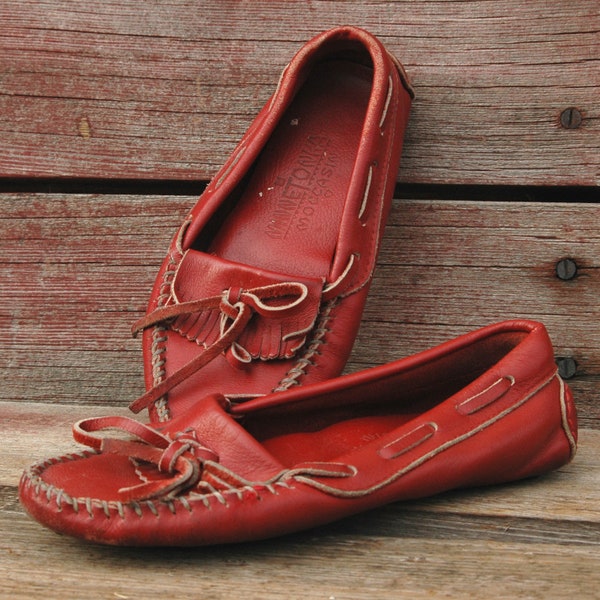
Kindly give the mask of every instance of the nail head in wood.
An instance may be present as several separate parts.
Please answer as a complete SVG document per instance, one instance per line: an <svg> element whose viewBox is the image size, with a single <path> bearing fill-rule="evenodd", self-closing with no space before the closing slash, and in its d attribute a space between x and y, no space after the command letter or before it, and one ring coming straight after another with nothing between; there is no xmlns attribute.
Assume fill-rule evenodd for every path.
<svg viewBox="0 0 600 600"><path fill-rule="evenodd" d="M570 107L564 110L563 110L560 116L560 122L562 127L566 129L575 129L579 128L581 124L583 119L581 113L576 107Z"/></svg>
<svg viewBox="0 0 600 600"><path fill-rule="evenodd" d="M569 258L564 258L557 262L555 269L558 278L564 281L572 280L577 274L578 267L576 263L573 259Z"/></svg>
<svg viewBox="0 0 600 600"><path fill-rule="evenodd" d="M575 360L571 357L559 357L556 361L560 377L564 379L570 379L575 376L577 369L577 364Z"/></svg>

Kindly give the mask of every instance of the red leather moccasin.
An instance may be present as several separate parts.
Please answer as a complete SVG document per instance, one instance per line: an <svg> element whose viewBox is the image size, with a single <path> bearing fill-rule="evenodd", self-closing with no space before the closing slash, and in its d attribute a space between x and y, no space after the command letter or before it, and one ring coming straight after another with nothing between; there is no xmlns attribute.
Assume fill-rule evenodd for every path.
<svg viewBox="0 0 600 600"><path fill-rule="evenodd" d="M420 354L386 365L324 382L299 387L234 406L217 394L197 401L188 414L156 428L122 417L91 418L75 425L75 437L94 450L39 462L24 473L20 488L21 500L33 517L54 530L93 541L125 545L200 545L261 539L314 526L393 501L419 498L454 488L506 482L547 472L569 462L576 449L577 424L572 395L557 373L549 338L541 323L514 321L490 326ZM102 437L109 428L123 429L132 439Z"/></svg>
<svg viewBox="0 0 600 600"><path fill-rule="evenodd" d="M151 421L164 421L185 413L203 394L220 393L231 399L243 400L298 384L324 380L341 373L356 335L395 185L412 93L402 67L371 34L354 27L342 27L323 33L307 43L286 67L274 94L258 115L227 162L215 176L173 240L154 287L146 316L133 326L135 331L142 331L147 393L131 405L135 413L148 406Z"/></svg>

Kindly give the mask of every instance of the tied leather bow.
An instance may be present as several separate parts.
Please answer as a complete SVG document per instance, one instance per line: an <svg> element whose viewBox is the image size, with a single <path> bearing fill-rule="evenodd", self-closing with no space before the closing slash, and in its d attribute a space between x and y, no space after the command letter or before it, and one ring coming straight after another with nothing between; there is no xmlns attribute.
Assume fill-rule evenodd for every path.
<svg viewBox="0 0 600 600"><path fill-rule="evenodd" d="M111 416L85 419L76 423L73 427L73 435L75 440L100 452L117 454L153 465L157 468L159 477L131 487L121 488L118 492L120 500L124 502L148 500L159 497L166 498L176 495L180 491L192 487L198 483L202 476L203 466L206 461L218 462L218 455L198 442L194 432L183 432L173 439L146 425L125 417ZM135 439L104 438L94 433L108 429L117 430L131 435Z"/></svg>
<svg viewBox="0 0 600 600"><path fill-rule="evenodd" d="M308 295L308 288L303 283L285 282L246 290L239 288L230 288L221 294L207 298L177 303L158 308L135 323L132 328L134 336L141 331L157 324L173 320L180 316L207 310L219 309L221 313L219 336L216 340L180 369L159 383L139 398L130 404L129 408L136 413L147 407L178 385L226 350L229 359L241 363L250 362L251 358L248 352L240 345L236 341L255 312L263 317L281 317L294 310L305 301Z"/></svg>

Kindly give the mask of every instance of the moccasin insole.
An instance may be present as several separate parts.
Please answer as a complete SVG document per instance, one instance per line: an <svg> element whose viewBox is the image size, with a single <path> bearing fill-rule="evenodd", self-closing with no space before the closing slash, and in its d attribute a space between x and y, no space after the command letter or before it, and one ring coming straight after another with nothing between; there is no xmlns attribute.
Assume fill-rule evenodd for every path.
<svg viewBox="0 0 600 600"><path fill-rule="evenodd" d="M332 460L339 456L360 448L365 445L378 439L389 432L411 420L416 415L385 415L381 416L362 417L351 419L334 424L318 431L302 433L292 433L275 437L262 442L264 447L284 465L291 466L300 462Z"/></svg>
<svg viewBox="0 0 600 600"><path fill-rule="evenodd" d="M218 232L208 251L228 260L283 273L322 277L328 273L336 245L341 218L358 149L371 90L372 74L367 67L345 61L333 61L318 65L298 93L275 130L260 156L240 199Z"/></svg>

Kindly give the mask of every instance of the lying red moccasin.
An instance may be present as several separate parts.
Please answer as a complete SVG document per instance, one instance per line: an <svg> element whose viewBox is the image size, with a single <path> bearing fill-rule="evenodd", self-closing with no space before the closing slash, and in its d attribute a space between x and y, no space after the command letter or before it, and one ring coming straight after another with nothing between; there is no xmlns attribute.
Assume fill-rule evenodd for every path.
<svg viewBox="0 0 600 600"><path fill-rule="evenodd" d="M525 320L490 326L409 358L344 377L292 389L234 406L216 394L197 401L189 413L157 429L122 417L107 417L82 421L74 427L75 437L95 450L41 461L23 474L19 496L30 514L43 524L59 532L103 543L126 545L201 545L261 539L311 527L394 501L413 499L460 487L499 483L542 474L567 463L575 453L577 432L576 412L570 391L557 374L550 342L543 325ZM103 438L97 433L112 428L128 433L130 438Z"/></svg>
<svg viewBox="0 0 600 600"><path fill-rule="evenodd" d="M241 400L340 375L357 332L382 233L391 202L412 95L402 68L375 37L360 29L343 27L323 33L306 44L285 69L276 91L250 127L228 161L211 182L174 239L158 275L146 315L133 328L142 331L147 393L131 406L135 413L148 406L151 421L164 421L186 412L201 396L217 392L233 399Z"/></svg>

